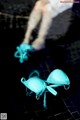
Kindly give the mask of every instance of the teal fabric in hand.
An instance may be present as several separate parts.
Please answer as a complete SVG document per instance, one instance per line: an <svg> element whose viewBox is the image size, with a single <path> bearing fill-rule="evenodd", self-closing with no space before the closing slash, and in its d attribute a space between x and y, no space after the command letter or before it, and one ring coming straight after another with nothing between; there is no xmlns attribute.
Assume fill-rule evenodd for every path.
<svg viewBox="0 0 80 120"><path fill-rule="evenodd" d="M20 44L22 45L16 47L17 50L14 54L15 59L16 58L19 58L19 62L22 63L27 60L28 60L28 59L30 56L29 51L33 51L33 49L31 45L24 43Z"/></svg>

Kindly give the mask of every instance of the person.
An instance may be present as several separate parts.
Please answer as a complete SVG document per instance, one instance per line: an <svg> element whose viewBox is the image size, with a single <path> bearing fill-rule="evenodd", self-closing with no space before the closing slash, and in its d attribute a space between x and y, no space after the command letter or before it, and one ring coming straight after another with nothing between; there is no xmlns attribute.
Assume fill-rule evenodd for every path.
<svg viewBox="0 0 80 120"><path fill-rule="evenodd" d="M30 55L30 52L37 51L42 49L45 48L45 39L52 22L52 19L58 15L59 14L68 9L72 7L73 3L73 0L38 0L35 4L29 18L28 23L27 29L23 40L21 44L19 44L21 45L16 47L17 51L16 51L14 56L17 58L19 58L19 60L22 64L25 60L27 60ZM34 41L33 39L33 41L30 45L30 39L32 32L36 27L39 23L40 21L40 27L38 33L38 35Z"/></svg>

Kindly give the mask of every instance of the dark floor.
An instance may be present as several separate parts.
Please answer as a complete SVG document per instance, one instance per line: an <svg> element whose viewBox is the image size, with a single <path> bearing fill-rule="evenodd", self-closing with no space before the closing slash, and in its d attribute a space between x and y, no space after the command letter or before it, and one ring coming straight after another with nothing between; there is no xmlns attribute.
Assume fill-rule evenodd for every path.
<svg viewBox="0 0 80 120"><path fill-rule="evenodd" d="M73 26L72 25L71 32L73 28L73 32L69 33L63 38L61 38L59 42L54 42L52 39L51 42L47 40L46 47L44 50L34 53L28 61L22 64L19 63L18 59L14 58L14 54L16 47L16 46L20 44L24 35L24 30L21 28L4 28L5 24L0 23L1 27L0 29L1 37L1 42L0 46L1 58L0 57L2 67L1 68L1 83L2 89L1 93L2 97L1 97L3 105L1 107L1 113L3 112L8 113L8 118L10 118L11 114L14 119L16 115L16 118L23 117L23 120L40 120L44 118L46 120L80 120L80 82L79 78L80 74L80 55L79 57L80 49L80 40L78 28L77 30L75 30L75 26L79 27L77 26L80 24L76 22L80 20L77 20ZM26 79L27 79L30 73L34 70L38 70L40 73L40 77L45 80L46 80L51 71L55 69L55 68L59 68L65 71L69 77L71 82L71 86L69 90L65 91L63 87L57 89L58 93L58 96L54 97L53 95L48 92L47 95L47 110L43 110L43 95L38 102L35 98L35 95L31 96L30 97L26 96L26 90L24 86L22 85L20 81L21 77L26 77ZM69 41L72 37L74 41ZM67 38L69 40L66 42ZM65 42L63 40L64 38ZM72 36L73 33L73 38Z"/></svg>

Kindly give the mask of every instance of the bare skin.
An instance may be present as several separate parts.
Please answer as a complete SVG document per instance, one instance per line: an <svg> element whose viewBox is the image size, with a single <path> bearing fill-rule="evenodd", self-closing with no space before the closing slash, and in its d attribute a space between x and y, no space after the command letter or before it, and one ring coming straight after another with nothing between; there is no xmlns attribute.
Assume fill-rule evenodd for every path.
<svg viewBox="0 0 80 120"><path fill-rule="evenodd" d="M25 43L29 44L30 39L31 35L31 34L33 30L37 25L41 19L42 17L42 19L39 31L37 38L33 41L32 46L35 50L39 50L45 47L45 37L46 35L52 20L52 18L50 12L47 8L47 6L48 0L40 0L38 1L37 1L30 15L30 17L28 23L28 27L24 38L23 43Z"/></svg>
<svg viewBox="0 0 80 120"><path fill-rule="evenodd" d="M51 0L54 2L50 4L53 4L54 4L53 9L54 9L53 11L51 6L47 6L49 5L48 3L51 1L47 0L38 0L35 4L33 9L31 13L29 18L28 25L25 35L24 40L23 38L23 43L25 43L29 44L30 39L32 31L33 31L33 28L34 30L41 19L41 21L40 26L37 38L34 40L33 41L32 46L35 50L39 50L45 47L45 39L48 32L48 28L49 29L52 22L52 18L54 18L51 16L55 16L54 17L60 13L61 12L67 9L68 8L67 5L69 5L65 3L61 3L61 5L59 0L57 4L58 5L58 9L55 5L55 1Z"/></svg>

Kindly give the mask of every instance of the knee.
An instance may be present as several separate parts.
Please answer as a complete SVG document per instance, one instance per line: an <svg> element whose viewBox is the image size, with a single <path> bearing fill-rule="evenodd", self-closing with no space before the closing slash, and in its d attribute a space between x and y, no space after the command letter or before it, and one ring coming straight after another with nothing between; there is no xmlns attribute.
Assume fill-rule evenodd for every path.
<svg viewBox="0 0 80 120"><path fill-rule="evenodd" d="M51 10L49 9L47 5L46 5L42 7L42 11L43 15L47 15L51 16L52 14Z"/></svg>
<svg viewBox="0 0 80 120"><path fill-rule="evenodd" d="M41 10L42 8L41 2L39 1L38 0L35 4L34 9L37 10Z"/></svg>

